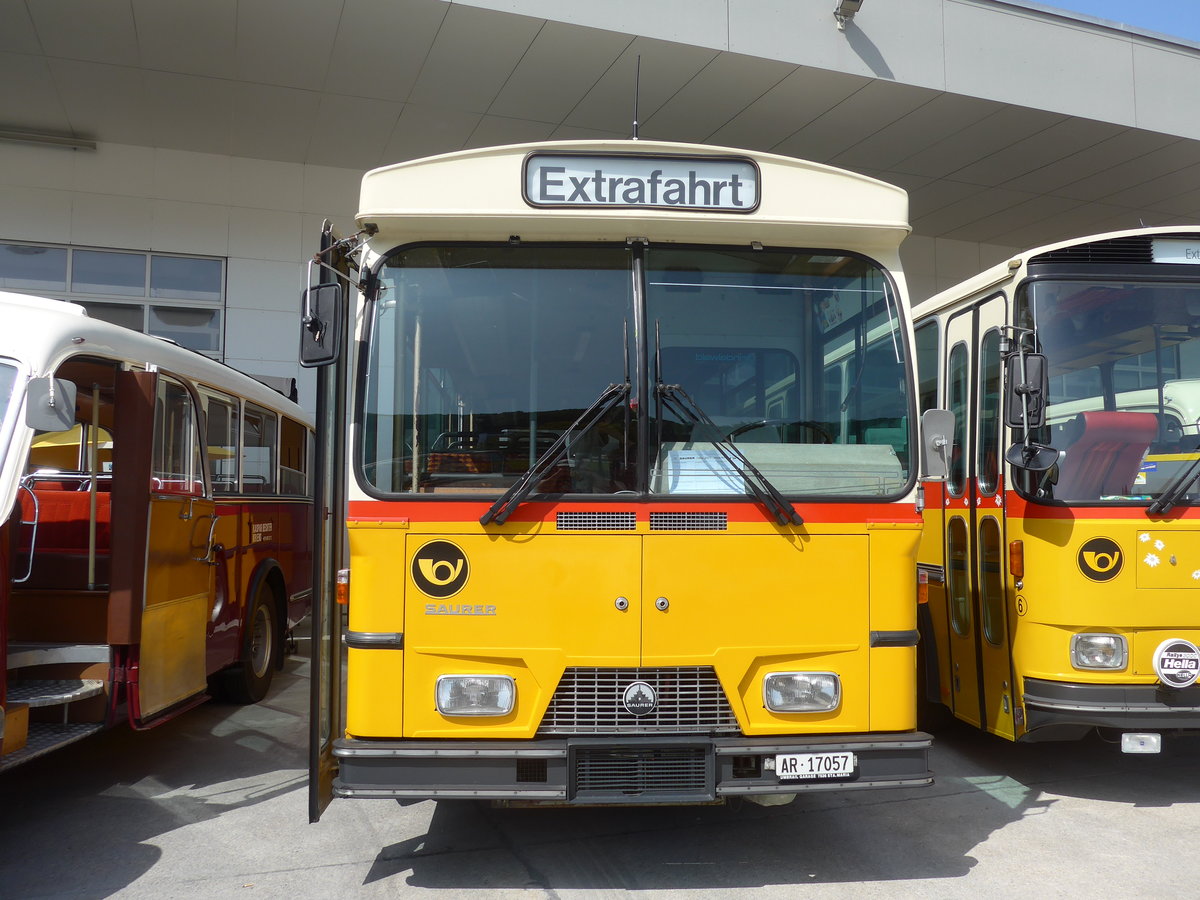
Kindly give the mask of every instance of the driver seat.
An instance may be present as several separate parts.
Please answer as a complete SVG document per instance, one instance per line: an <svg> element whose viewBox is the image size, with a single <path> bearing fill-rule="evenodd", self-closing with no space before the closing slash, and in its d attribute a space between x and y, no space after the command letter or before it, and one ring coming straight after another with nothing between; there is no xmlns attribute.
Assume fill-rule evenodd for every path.
<svg viewBox="0 0 1200 900"><path fill-rule="evenodd" d="M1079 435L1066 449L1064 458L1060 461L1058 478L1054 493L1057 500L1094 500L1107 495L1130 494L1144 455L1157 433L1157 417L1151 413L1108 411L1081 412L1072 423L1070 428Z"/></svg>

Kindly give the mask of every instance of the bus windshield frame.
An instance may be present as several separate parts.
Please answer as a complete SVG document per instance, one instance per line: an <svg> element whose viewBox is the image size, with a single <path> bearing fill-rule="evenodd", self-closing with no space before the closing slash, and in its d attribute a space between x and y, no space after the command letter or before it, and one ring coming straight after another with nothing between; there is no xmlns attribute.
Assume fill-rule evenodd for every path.
<svg viewBox="0 0 1200 900"><path fill-rule="evenodd" d="M910 489L916 471L907 374L911 359L895 286L884 267L860 254L845 251L629 243L525 244L449 243L404 245L384 254L373 267L377 289L368 298L358 376L354 467L359 486L373 498L495 498L511 487L608 387L629 383L628 397L584 430L572 431L562 461L533 485L530 495L751 500L755 494L735 459L746 458L783 495L810 500L894 500ZM687 422L662 400L668 386L690 394L707 422Z"/></svg>
<svg viewBox="0 0 1200 900"><path fill-rule="evenodd" d="M1019 473L1014 482L1023 496L1036 502L1099 505L1148 505L1170 489L1183 470L1200 457L1200 289L1192 279L1170 275L1142 275L1126 272L1103 276L1039 275L1024 281L1017 290L1015 325L1035 337L1026 343L1046 356L1049 379L1045 426L1033 433L1036 440L1060 451L1057 463L1045 473ZM1115 462L1101 474L1095 447L1098 441ZM1200 499L1200 491L1193 487L1174 502L1191 505Z"/></svg>

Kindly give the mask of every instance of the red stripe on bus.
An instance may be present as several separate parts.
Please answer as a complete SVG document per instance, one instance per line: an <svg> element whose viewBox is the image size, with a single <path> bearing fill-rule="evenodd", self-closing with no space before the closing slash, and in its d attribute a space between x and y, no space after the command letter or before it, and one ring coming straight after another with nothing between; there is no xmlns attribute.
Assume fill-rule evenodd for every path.
<svg viewBox="0 0 1200 900"><path fill-rule="evenodd" d="M1167 520L1172 521L1200 521L1200 507L1178 506L1166 515L1148 516L1145 505L1137 506L1053 506L1033 503L1012 492L1005 497L1009 516L1030 519L1063 520L1133 519L1151 522Z"/></svg>
<svg viewBox="0 0 1200 900"><path fill-rule="evenodd" d="M750 522L773 521L773 516L756 504L732 504L660 502L639 503L635 505L577 502L531 502L514 511L508 522L552 522L558 512L635 512L640 520L647 520L650 512L675 513L725 512L729 522ZM384 521L405 519L415 521L440 522L457 522L477 520L493 501L454 501L450 502L355 500L348 503L348 518ZM911 503L794 504L806 523L874 523L919 524L921 520Z"/></svg>

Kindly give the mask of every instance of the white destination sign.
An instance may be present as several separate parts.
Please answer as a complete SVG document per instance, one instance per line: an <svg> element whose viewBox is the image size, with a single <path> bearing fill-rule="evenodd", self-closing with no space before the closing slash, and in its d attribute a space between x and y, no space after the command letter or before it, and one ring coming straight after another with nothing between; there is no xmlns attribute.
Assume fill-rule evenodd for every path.
<svg viewBox="0 0 1200 900"><path fill-rule="evenodd" d="M524 191L526 201L535 206L610 207L639 207L750 212L758 206L758 169L750 160L731 158L685 158L603 155L592 156L533 154L526 161Z"/></svg>
<svg viewBox="0 0 1200 900"><path fill-rule="evenodd" d="M1200 238L1193 240L1169 239L1154 239L1152 243L1153 261L1157 263L1183 264L1200 265Z"/></svg>

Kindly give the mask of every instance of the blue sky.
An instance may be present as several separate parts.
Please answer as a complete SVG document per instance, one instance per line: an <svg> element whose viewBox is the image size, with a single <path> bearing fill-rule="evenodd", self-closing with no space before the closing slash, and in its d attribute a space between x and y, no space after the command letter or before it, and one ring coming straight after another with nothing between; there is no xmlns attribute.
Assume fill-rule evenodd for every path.
<svg viewBox="0 0 1200 900"><path fill-rule="evenodd" d="M1200 3L1195 0L1033 0L1044 6L1055 7L1121 23L1141 29L1178 37L1200 43Z"/></svg>

